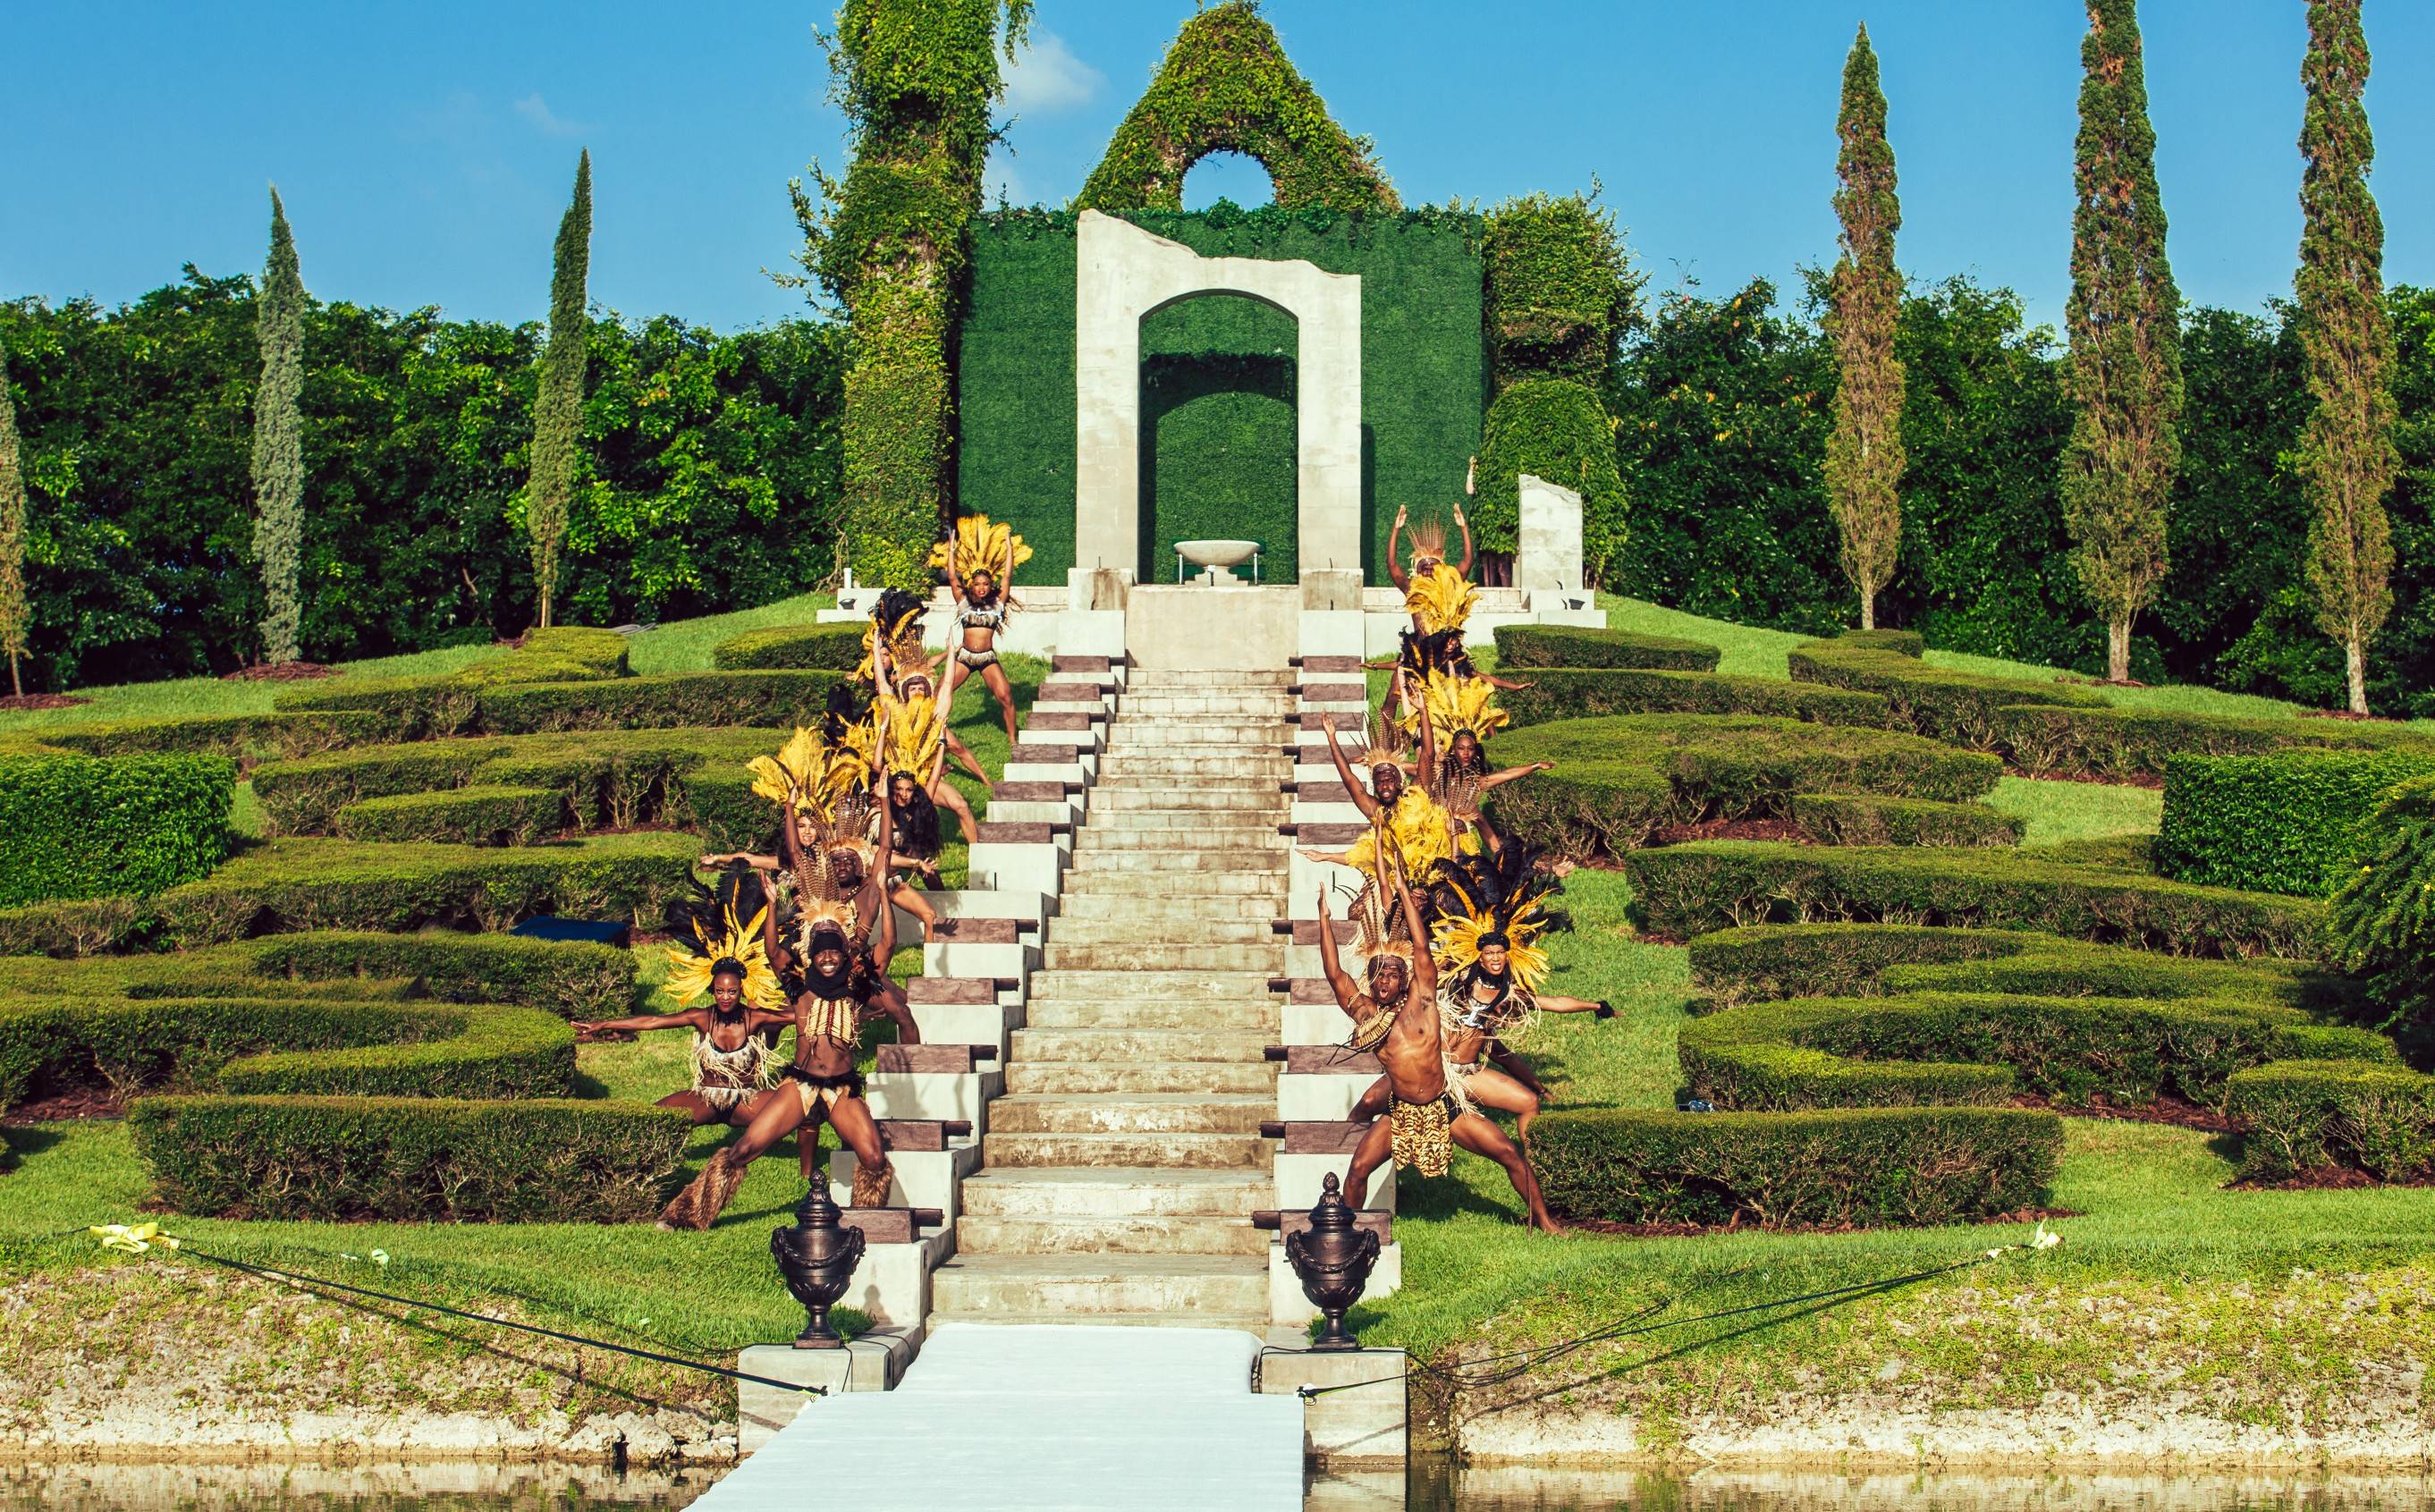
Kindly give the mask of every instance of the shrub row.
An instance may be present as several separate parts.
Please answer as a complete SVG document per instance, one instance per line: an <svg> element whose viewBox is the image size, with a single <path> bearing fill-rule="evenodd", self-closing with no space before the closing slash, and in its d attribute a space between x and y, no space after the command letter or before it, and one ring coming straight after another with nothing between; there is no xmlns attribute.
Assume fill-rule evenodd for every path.
<svg viewBox="0 0 2435 1512"><path fill-rule="evenodd" d="M261 1097L144 1097L130 1108L130 1131L160 1201L180 1212L225 1218L342 1221L633 1222L654 1216L677 1170L690 1125L684 1114L650 1105L548 1100L493 1102L323 1096Z"/></svg>
<svg viewBox="0 0 2435 1512"><path fill-rule="evenodd" d="M1805 837L1818 843L1841 846L1913 846L1978 848L2018 845L2026 827L2025 821L1980 804L1848 794L1803 794L1790 798L1787 816Z"/></svg>
<svg viewBox="0 0 2435 1512"><path fill-rule="evenodd" d="M564 830L566 804L561 794L548 789L492 784L477 784L434 793L406 794L364 800L340 810L332 828L341 836L357 840L521 846Z"/></svg>
<svg viewBox="0 0 2435 1512"><path fill-rule="evenodd" d="M2031 930L2185 954L2314 956L2322 947L2325 908L2313 901L2209 887L2099 868L2051 862L2025 854L1910 848L1830 848L1726 842L1701 842L1631 852L1624 858L1639 922L1647 930L1685 938L1735 926L1770 922L1859 921Z"/></svg>
<svg viewBox="0 0 2435 1512"><path fill-rule="evenodd" d="M1914 991L1890 997L1798 999L1743 1005L1685 1024L1678 1052L1694 1093L1742 1110L1795 1110L1821 1108L1994 1104L2023 1091L2074 1106L2147 1106L2168 1094L2201 1106L2219 1106L2229 1074L2283 1059L2395 1060L2391 1042L2368 1030L2317 1024L2296 1009L2245 1003Z"/></svg>
<svg viewBox="0 0 2435 1512"><path fill-rule="evenodd" d="M2105 701L2094 694L2052 683L1968 673L1927 665L1914 656L1840 638L1803 643L1787 655L1792 679L1877 694L1889 701L1892 728L1977 748L1993 747L1999 724L1997 712L2006 706L2044 704L2082 708L2106 708Z"/></svg>
<svg viewBox="0 0 2435 1512"><path fill-rule="evenodd" d="M1644 713L1662 714L1758 715L1829 724L1884 728L1890 723L1889 703L1879 696L1762 678L1619 668L1558 667L1531 669L1517 675L1528 687L1500 692L1497 699L1518 727L1602 715Z"/></svg>
<svg viewBox="0 0 2435 1512"><path fill-rule="evenodd" d="M1787 1114L1681 1113L1608 1109L1550 1111L1533 1125L1532 1160L1549 1206L1571 1217L1624 1224L1750 1224L1768 1228L1932 1225L1995 1217L2036 1203L2057 1170L2064 1140L2062 1119L2039 1110L1982 1108L1895 1108Z"/></svg>
<svg viewBox="0 0 2435 1512"><path fill-rule="evenodd" d="M2107 778L2152 777L2163 774L2170 758L2181 754L2235 755L2295 749L2402 750L2435 753L2435 740L2410 729L2322 719L2253 717L2156 713L2124 708L2073 709L2010 706L1997 710L1993 743L2017 765L2032 773L2063 772Z"/></svg>
<svg viewBox="0 0 2435 1512"><path fill-rule="evenodd" d="M506 654L469 664L453 675L456 680L480 686L524 683L599 680L629 676L628 637L613 630L574 627L555 627L529 631L518 646Z"/></svg>
<svg viewBox="0 0 2435 1512"><path fill-rule="evenodd" d="M319 932L274 936L162 961L190 960L216 966L220 959L256 977L286 978L325 991L342 979L414 978L439 998L458 1003L508 1003L544 1010L571 1020L621 1016L630 1010L637 975L632 953L608 945L488 935ZM130 990L142 995L142 976ZM131 963L158 972L158 964Z"/></svg>
<svg viewBox="0 0 2435 1512"><path fill-rule="evenodd" d="M2407 779L2435 772L2435 747L2424 752L2292 750L2254 756L2174 756L2167 764L2163 818L2152 854L2159 871L2184 881L2322 898L2359 861L2362 825L2374 815L2386 790Z"/></svg>
<svg viewBox="0 0 2435 1512"><path fill-rule="evenodd" d="M1721 659L1721 647L1693 640L1580 627L1511 625L1497 627L1494 632L1500 668L1621 668L1713 673Z"/></svg>
<svg viewBox="0 0 2435 1512"><path fill-rule="evenodd" d="M154 754L217 754L247 760L258 758L290 759L313 754L371 737L373 722L369 716L351 713L274 713L89 722L45 728L26 733L43 747L95 756Z"/></svg>
<svg viewBox="0 0 2435 1512"><path fill-rule="evenodd" d="M803 669L850 672L859 665L863 653L864 622L770 627L746 631L716 644L712 651L713 666L729 670L764 669Z"/></svg>
<svg viewBox="0 0 2435 1512"><path fill-rule="evenodd" d="M2435 1179L2435 1078L2385 1062L2358 1061L2285 1061L2240 1072L2229 1078L2227 1109L2246 1125L2240 1176L2253 1180L2281 1181L2328 1166L2356 1168L2388 1182Z"/></svg>
<svg viewBox="0 0 2435 1512"><path fill-rule="evenodd" d="M779 729L816 722L840 673L804 670L746 670L658 675L598 680L477 685L449 678L349 679L286 688L274 696L280 711L344 711L367 715L364 738L406 741L461 735L753 725Z"/></svg>
<svg viewBox="0 0 2435 1512"><path fill-rule="evenodd" d="M0 755L0 907L45 900L156 893L207 873L227 855L235 765L223 755L181 754L100 758L72 754Z"/></svg>
<svg viewBox="0 0 2435 1512"><path fill-rule="evenodd" d="M1835 790L1952 801L1977 798L1992 789L2002 773L1996 759L1891 731L1808 725L1790 720L1686 715L1640 715L1565 721L1526 730L1498 740L1494 759L1504 765L1550 760L1557 767L1503 787L1496 796L1499 819L1530 841L1560 854L1627 851L1662 825L1784 815L1797 794Z"/></svg>

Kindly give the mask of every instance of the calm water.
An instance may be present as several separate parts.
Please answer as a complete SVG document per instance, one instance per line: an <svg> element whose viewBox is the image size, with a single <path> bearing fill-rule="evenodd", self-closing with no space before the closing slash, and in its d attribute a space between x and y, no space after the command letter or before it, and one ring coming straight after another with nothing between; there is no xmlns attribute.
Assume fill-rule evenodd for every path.
<svg viewBox="0 0 2435 1512"><path fill-rule="evenodd" d="M1421 1465L1409 1476L1324 1477L1311 1486L1307 1512L2435 1512L2435 1481L2412 1477L1982 1475L1847 1475L1706 1471L1689 1476ZM162 1512L242 1507L319 1512L536 1512L591 1506L684 1507L713 1484L715 1474L445 1464L357 1467L80 1465L0 1468L0 1512Z"/></svg>

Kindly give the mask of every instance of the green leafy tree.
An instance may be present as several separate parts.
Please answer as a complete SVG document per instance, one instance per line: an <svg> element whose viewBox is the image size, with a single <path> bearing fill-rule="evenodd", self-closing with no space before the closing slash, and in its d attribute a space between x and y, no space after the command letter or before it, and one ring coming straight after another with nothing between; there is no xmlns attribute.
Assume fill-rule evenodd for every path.
<svg viewBox="0 0 2435 1512"><path fill-rule="evenodd" d="M265 659L274 664L300 660L301 590L304 471L300 399L303 382L305 298L296 249L280 198L273 188L269 251L254 313L261 367L255 400L251 476L257 512L254 543L266 596L261 627Z"/></svg>
<svg viewBox="0 0 2435 1512"><path fill-rule="evenodd" d="M2167 503L2180 458L2179 420L2185 396L2179 348L2180 297L2167 260L2167 226L2154 169L2154 132L2149 118L2135 0L2088 0L2090 26L2082 49L2084 78L2079 104L2067 382L2078 413L2063 469L2062 498L2079 576L2107 626L2107 678L2118 681L2130 678L2131 630L2167 569Z"/></svg>
<svg viewBox="0 0 2435 1512"><path fill-rule="evenodd" d="M554 250L548 342L542 357L526 508L535 577L539 627L550 627L582 439L586 345L589 334L586 292L592 214L591 171L587 148L580 156L571 201L562 218Z"/></svg>
<svg viewBox="0 0 2435 1512"><path fill-rule="evenodd" d="M28 616L24 573L26 531L26 500L13 402L9 384L6 347L0 345L0 649L8 655L13 696L23 697L20 662L26 650Z"/></svg>
<svg viewBox="0 0 2435 1512"><path fill-rule="evenodd" d="M1829 504L1841 538L1840 565L1859 595L1861 627L1875 628L1877 593L1894 573L1903 530L1899 490L1906 461L1901 431L1905 371L1894 351L1904 288L1893 258L1900 215L1894 160L1886 133L1886 101L1879 84L1877 62L1863 25L1846 59L1838 128L1839 185L1833 201L1841 228L1841 255L1833 272L1827 329L1835 347L1838 373L1834 428L1828 437L1824 466Z"/></svg>
<svg viewBox="0 0 2435 1512"><path fill-rule="evenodd" d="M2361 829L2359 859L2331 898L2329 942L2334 960L2345 970L2369 977L2372 994L2392 1016L2385 1026L2418 1041L2422 1051L2435 1024L2435 778L2416 778L2398 784L2387 793L2377 814Z"/></svg>
<svg viewBox="0 0 2435 1512"><path fill-rule="evenodd" d="M2295 292L2312 409L2298 452L2298 472L2314 506L2305 568L2319 627L2344 649L2349 711L2367 713L2366 649L2392 610L2392 545L2384 502L2397 466L2391 380L2394 343L2382 295L2382 219L2367 182L2375 149L2362 100L2371 62L2360 24L2360 0L2313 0L2308 9L2310 38L2302 71L2307 97L2300 147L2306 163L2301 191L2304 223Z"/></svg>

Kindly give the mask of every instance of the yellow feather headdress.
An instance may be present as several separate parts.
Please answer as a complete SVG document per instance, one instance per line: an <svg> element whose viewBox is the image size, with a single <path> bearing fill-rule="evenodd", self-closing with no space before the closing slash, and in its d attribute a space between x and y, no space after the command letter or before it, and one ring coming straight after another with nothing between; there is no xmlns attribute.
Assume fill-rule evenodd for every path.
<svg viewBox="0 0 2435 1512"><path fill-rule="evenodd" d="M1353 842L1346 853L1347 863L1370 874L1374 882L1383 877L1380 869L1391 855L1402 866L1412 885L1425 885L1456 851L1448 812L1418 786L1411 786L1390 810L1383 806L1368 832Z"/></svg>
<svg viewBox="0 0 2435 1512"><path fill-rule="evenodd" d="M788 1005L785 993L768 962L762 935L767 905L747 922L739 924L733 908L722 909L723 934L708 931L698 918L693 923L695 944L665 947L669 968L664 989L682 1006L710 994L714 965L721 958L732 958L744 965L743 1002L751 1007L782 1012Z"/></svg>
<svg viewBox="0 0 2435 1512"><path fill-rule="evenodd" d="M1360 745L1347 750L1346 758L1350 765L1373 771L1379 767L1390 765L1400 768L1407 780L1416 769L1417 760L1408 732L1382 709L1367 718Z"/></svg>
<svg viewBox="0 0 2435 1512"><path fill-rule="evenodd" d="M1538 856L1518 839L1509 837L1497 853L1459 856L1443 868L1441 879L1459 902L1441 916L1433 930L1432 950L1442 971L1451 975L1477 963L1483 937L1502 936L1513 981L1524 992L1535 994L1547 976L1548 954L1534 941L1547 930L1567 927L1569 921L1546 906L1562 885L1538 868Z"/></svg>
<svg viewBox="0 0 2435 1512"><path fill-rule="evenodd" d="M1427 574L1414 573L1410 578L1406 602L1407 611L1419 617L1423 630L1431 633L1461 629L1477 603L1477 593L1459 570L1440 560Z"/></svg>
<svg viewBox="0 0 2435 1512"><path fill-rule="evenodd" d="M872 773L872 732L868 724L844 725L836 740L824 740L820 732L800 727L775 757L755 757L746 765L754 778L753 794L800 812L825 817L832 814L840 799L869 786Z"/></svg>
<svg viewBox="0 0 2435 1512"><path fill-rule="evenodd" d="M976 513L958 517L953 540L934 542L928 566L941 571L952 567L955 579L961 582L979 570L993 574L1002 591L1010 588L1014 570L1031 558L1033 550L1004 522L993 522L987 515Z"/></svg>
<svg viewBox="0 0 2435 1512"><path fill-rule="evenodd" d="M890 589L882 595L864 629L862 661L855 672L855 680L866 685L875 682L874 648L885 640L891 684L901 687L907 679L922 677L937 684L937 659L924 648L921 618L927 606L923 598L903 590Z"/></svg>
<svg viewBox="0 0 2435 1512"><path fill-rule="evenodd" d="M1458 733L1469 732L1483 744L1489 736L1511 724L1510 714L1494 703L1495 686L1482 677L1466 677L1444 671L1432 671L1425 681L1420 708L1405 716L1403 723L1417 733L1419 719L1425 713L1442 752Z"/></svg>
<svg viewBox="0 0 2435 1512"><path fill-rule="evenodd" d="M926 782L945 745L945 723L936 699L927 697L884 699L882 711L885 748L881 752L888 774L907 773Z"/></svg>
<svg viewBox="0 0 2435 1512"><path fill-rule="evenodd" d="M803 864L795 871L796 936L799 949L807 958L814 933L833 925L850 944L859 941L863 935L858 910L859 894L877 857L877 848L865 833L874 808L869 795L857 791L839 799L833 813L820 819L803 850ZM850 869L839 864L850 856L855 863Z"/></svg>
<svg viewBox="0 0 2435 1512"><path fill-rule="evenodd" d="M1409 535L1409 562L1415 569L1423 563L1442 563L1445 558L1447 541L1446 527L1442 522L1432 520L1414 524Z"/></svg>

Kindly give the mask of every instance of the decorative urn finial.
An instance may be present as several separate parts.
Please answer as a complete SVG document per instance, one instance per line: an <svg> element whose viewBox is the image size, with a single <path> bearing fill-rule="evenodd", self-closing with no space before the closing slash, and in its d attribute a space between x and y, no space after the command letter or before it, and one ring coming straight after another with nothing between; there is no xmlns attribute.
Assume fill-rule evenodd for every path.
<svg viewBox="0 0 2435 1512"><path fill-rule="evenodd" d="M846 1342L829 1323L827 1314L848 1289L866 1245L862 1229L841 1226L839 1210L828 1194L826 1182L816 1177L796 1209L796 1225L773 1228L770 1238L771 1254L790 1293L807 1309L808 1324L794 1345L799 1349L840 1349Z"/></svg>
<svg viewBox="0 0 2435 1512"><path fill-rule="evenodd" d="M1345 1325L1345 1314L1361 1297L1381 1247L1377 1233L1357 1228L1358 1214L1344 1201L1338 1177L1331 1172L1324 1177L1321 1195L1310 1211L1308 1228L1286 1236L1286 1256L1307 1299L1322 1313L1323 1328L1310 1348L1322 1352L1361 1349L1358 1339Z"/></svg>

